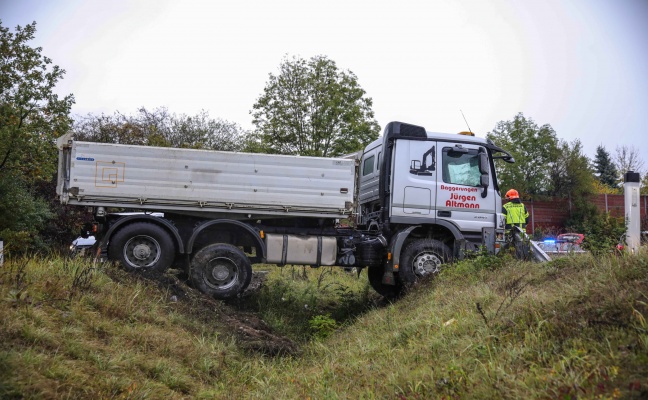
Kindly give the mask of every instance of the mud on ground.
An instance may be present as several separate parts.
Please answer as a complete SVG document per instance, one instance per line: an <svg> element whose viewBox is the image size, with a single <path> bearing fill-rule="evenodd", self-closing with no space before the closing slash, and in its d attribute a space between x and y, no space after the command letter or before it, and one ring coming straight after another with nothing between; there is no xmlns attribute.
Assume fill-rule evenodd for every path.
<svg viewBox="0 0 648 400"><path fill-rule="evenodd" d="M272 328L254 313L243 311L242 298L226 301L216 300L187 285L173 270L163 274L139 274L137 278L155 282L159 287L168 292L168 301L180 303L187 312L204 322L213 323L215 329L233 336L243 350L274 356L285 355L295 355L300 353L300 348L296 343L287 338L273 332ZM243 298L249 297L262 288L265 282L266 272L254 272L251 282L246 291L242 294Z"/></svg>

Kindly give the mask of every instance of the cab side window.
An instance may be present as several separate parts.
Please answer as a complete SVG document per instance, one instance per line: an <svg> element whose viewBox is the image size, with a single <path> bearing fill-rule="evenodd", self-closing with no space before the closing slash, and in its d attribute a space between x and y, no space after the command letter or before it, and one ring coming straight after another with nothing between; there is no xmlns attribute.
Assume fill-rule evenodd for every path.
<svg viewBox="0 0 648 400"><path fill-rule="evenodd" d="M442 176L445 183L462 185L475 187L480 186L481 173L479 169L479 164L478 151L473 149L466 149L459 146L453 147L444 147L442 150Z"/></svg>
<svg viewBox="0 0 648 400"><path fill-rule="evenodd" d="M362 176L366 176L374 172L374 166L375 156L373 155L365 159L363 163Z"/></svg>

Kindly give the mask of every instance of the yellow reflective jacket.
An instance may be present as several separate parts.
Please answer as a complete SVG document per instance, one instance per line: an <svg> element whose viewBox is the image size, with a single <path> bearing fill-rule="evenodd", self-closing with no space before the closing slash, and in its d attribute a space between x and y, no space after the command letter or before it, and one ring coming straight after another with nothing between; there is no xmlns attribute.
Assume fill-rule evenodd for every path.
<svg viewBox="0 0 648 400"><path fill-rule="evenodd" d="M512 201L507 203L503 206L506 217L506 223L507 227L514 226L525 227L527 219L529 215L523 203L519 202L514 202Z"/></svg>

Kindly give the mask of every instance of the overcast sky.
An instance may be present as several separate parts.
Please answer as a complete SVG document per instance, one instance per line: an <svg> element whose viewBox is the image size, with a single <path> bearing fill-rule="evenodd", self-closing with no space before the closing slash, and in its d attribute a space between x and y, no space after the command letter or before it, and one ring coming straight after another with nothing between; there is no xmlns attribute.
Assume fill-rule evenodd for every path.
<svg viewBox="0 0 648 400"><path fill-rule="evenodd" d="M467 128L459 110L463 110L471 129L482 137L502 120L511 120L519 111L539 125L550 124L561 140L581 139L587 155L593 157L597 145L603 144L613 156L618 145L635 146L648 167L648 0L463 0L379 1L333 0L323 1L291 0L181 1L147 0L0 0L1 25L11 28L37 21L36 45L43 46L43 53L68 72L56 89L61 94L73 93L77 101L72 112L78 115L120 112L132 115L141 105L149 109L165 106L172 112L193 115L204 109L214 118L222 118L252 129L250 110L262 92L269 73L276 73L284 55L306 58L322 54L335 61L340 69L353 71L374 103L375 116L381 127L394 120L421 125L430 131L457 132Z"/></svg>

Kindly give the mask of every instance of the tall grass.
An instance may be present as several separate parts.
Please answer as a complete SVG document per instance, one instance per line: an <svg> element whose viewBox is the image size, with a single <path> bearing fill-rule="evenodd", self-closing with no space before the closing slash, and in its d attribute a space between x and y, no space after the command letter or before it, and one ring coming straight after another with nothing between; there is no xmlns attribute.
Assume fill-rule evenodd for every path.
<svg viewBox="0 0 648 400"><path fill-rule="evenodd" d="M333 329L353 322L357 316L372 308L379 299L370 287L365 272L359 276L354 268L348 272L339 268L303 269L303 267L287 266L282 268L271 268L267 280L260 290L254 293L246 299L244 307L255 312L274 329L298 342L310 340L315 336L322 338L330 335Z"/></svg>
<svg viewBox="0 0 648 400"><path fill-rule="evenodd" d="M172 275L155 282L125 273L115 267L59 258L8 260L0 271L0 398L480 398L642 398L648 396L648 253L635 256L568 257L545 264L521 263L509 258L483 256L448 267L440 276L423 283L395 303L382 302L366 285L366 278L338 270L308 270L305 278L301 268L271 268L262 288L230 304L210 300L178 283ZM273 356L246 345L239 331L250 317L264 320L278 339L292 341L299 350Z"/></svg>

